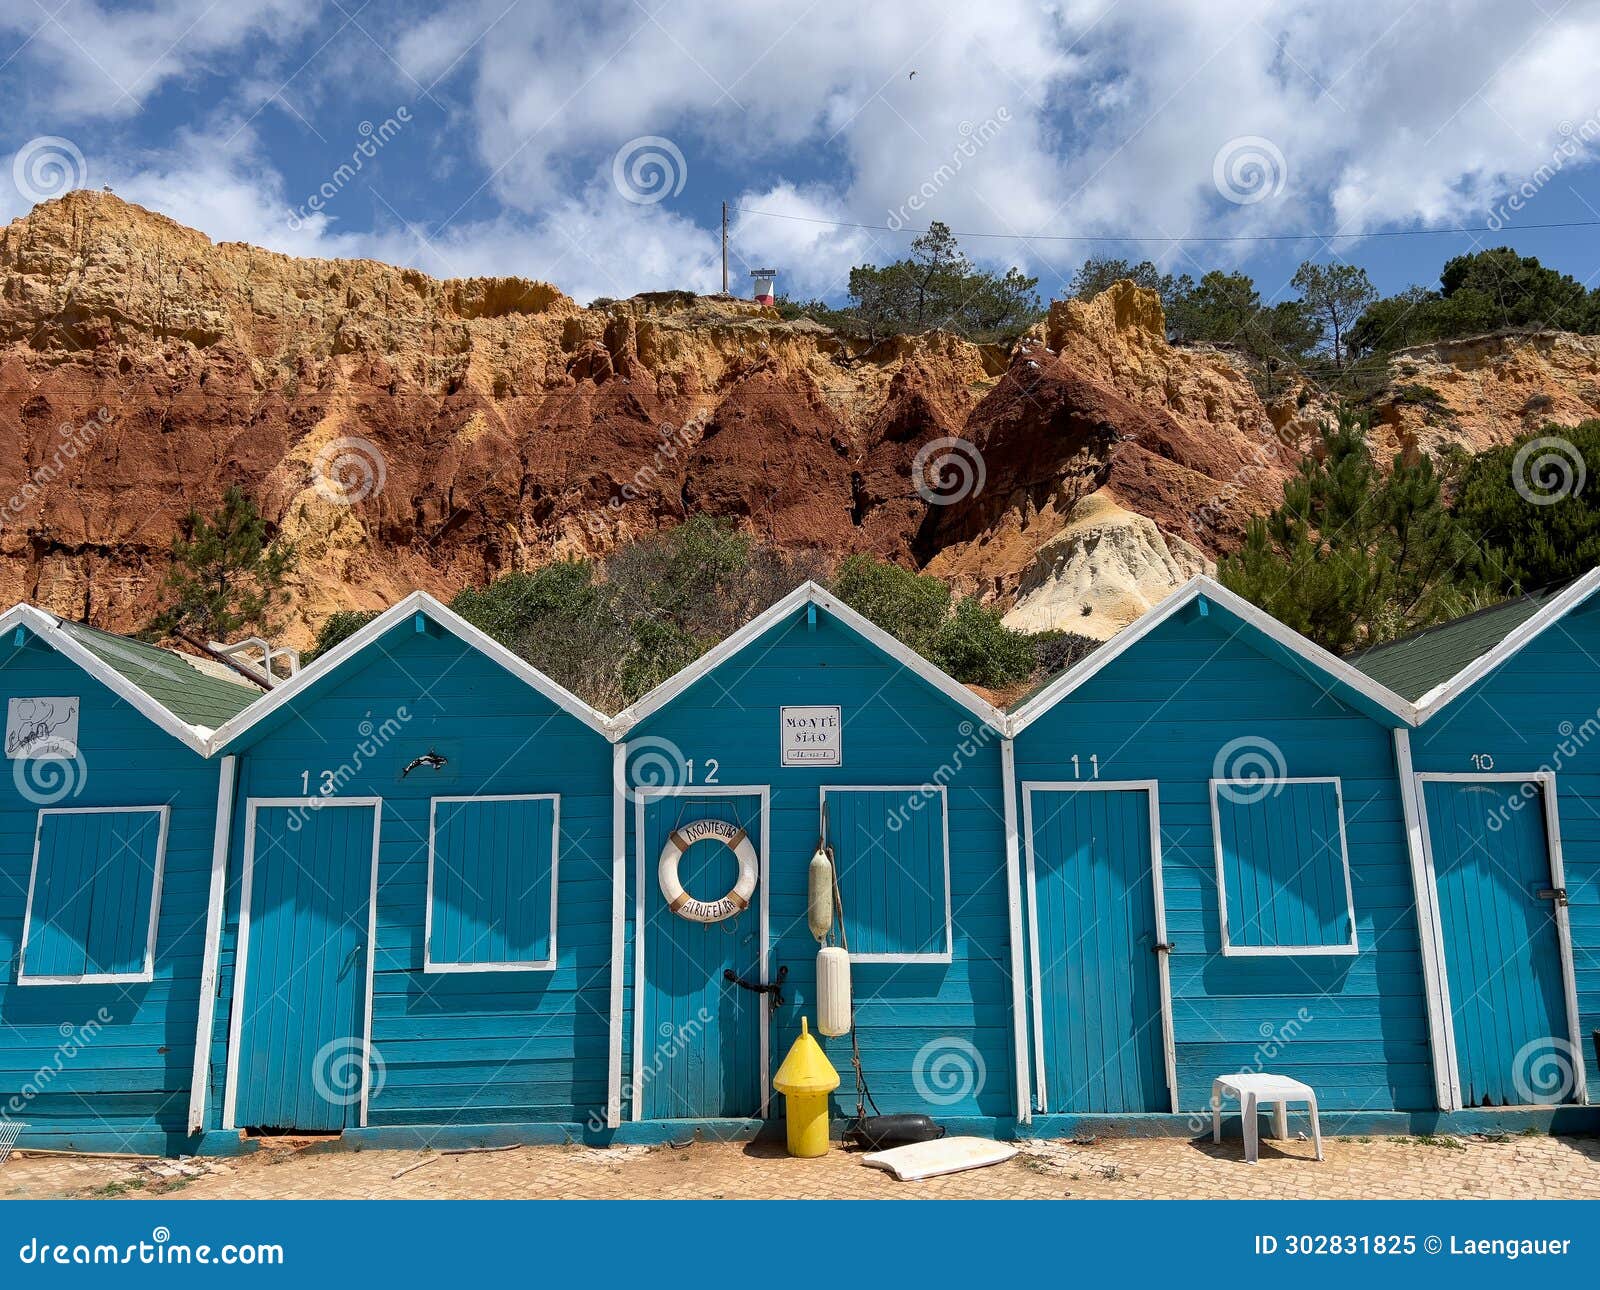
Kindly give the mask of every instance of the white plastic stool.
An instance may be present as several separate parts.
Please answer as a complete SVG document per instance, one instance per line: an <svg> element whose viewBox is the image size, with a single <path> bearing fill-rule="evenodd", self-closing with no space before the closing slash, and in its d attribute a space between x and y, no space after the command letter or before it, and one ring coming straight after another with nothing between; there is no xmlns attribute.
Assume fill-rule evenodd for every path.
<svg viewBox="0 0 1600 1290"><path fill-rule="evenodd" d="M1240 1101L1245 1161L1257 1164L1259 1157L1258 1105L1264 1103L1275 1105L1275 1135L1282 1140L1287 1138L1288 1103L1303 1102L1308 1106L1317 1161L1324 1160L1316 1095L1308 1085L1287 1077L1264 1073L1237 1073L1216 1078L1213 1082L1212 1099L1213 1142L1221 1143L1222 1100L1226 1096Z"/></svg>

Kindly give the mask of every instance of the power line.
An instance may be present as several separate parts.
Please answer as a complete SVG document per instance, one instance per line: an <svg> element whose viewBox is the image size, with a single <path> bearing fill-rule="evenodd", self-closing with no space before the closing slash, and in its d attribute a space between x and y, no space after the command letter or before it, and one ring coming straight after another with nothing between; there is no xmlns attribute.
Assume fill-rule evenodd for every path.
<svg viewBox="0 0 1600 1290"><path fill-rule="evenodd" d="M1321 241L1353 240L1386 237L1403 237L1513 233L1525 231L1600 227L1600 218L1509 226L1452 226L1418 229L1380 230L1360 233L1336 232L1180 236L1129 234L1032 234L978 231L953 231L952 235L959 238L1088 243L1100 242L1159 243L1176 244L1203 243ZM922 234L928 232L926 228L897 228L887 225L852 222L734 207L736 213L859 230Z"/></svg>

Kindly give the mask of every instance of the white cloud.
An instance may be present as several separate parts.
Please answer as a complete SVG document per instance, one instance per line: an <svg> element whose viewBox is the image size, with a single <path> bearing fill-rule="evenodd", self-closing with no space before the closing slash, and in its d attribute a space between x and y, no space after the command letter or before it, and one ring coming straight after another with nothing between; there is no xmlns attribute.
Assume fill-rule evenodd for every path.
<svg viewBox="0 0 1600 1290"><path fill-rule="evenodd" d="M570 182L570 167L647 132L676 139L692 159L708 155L778 173L772 192L804 191L809 202L865 223L881 223L955 156L963 131L1007 110L1011 121L921 212L962 229L1080 234L1137 231L1160 235L1335 227L1358 231L1396 222L1483 220L1491 197L1515 184L1549 154L1563 121L1579 122L1600 106L1589 75L1600 52L1600 13L1476 0L1399 11L1386 1L1356 0L1340 6L1260 0L1201 6L1186 0L1046 6L1026 0L920 5L915 23L901 9L840 0L804 9L679 0L653 19L637 4L610 3L581 25L540 6L519 8L457 64L471 78L480 153L505 204L536 212ZM1247 207L1224 201L1211 180L1217 150L1239 136L1265 136L1284 154L1287 170L1280 196ZM826 277L860 236L781 235L760 225L761 235L791 255L817 255L811 277ZM1066 273L1086 251L1081 245L993 242L973 252ZM455 28L474 31L503 11L495 0L451 10Z"/></svg>
<svg viewBox="0 0 1600 1290"><path fill-rule="evenodd" d="M898 7L831 2L802 10L764 5L729 6L694 0L662 8L657 19L635 4L610 4L584 24L548 7L525 6L506 19L464 60L473 66L479 150L502 200L516 208L537 208L568 177L575 158L601 159L638 135L667 135L693 154L736 164L792 165L789 184L815 183L817 167L838 163L843 171L829 186L859 214L879 223L960 147L963 122L976 125L1008 107L1014 121L975 165L970 180L941 194L940 216L984 224L1041 219L1052 209L1060 162L1043 147L1048 125L1039 109L1075 64L1049 11L1030 0L930 6L926 21L910 22ZM459 10L454 20L469 27L500 8L491 1ZM691 156L690 184L702 183Z"/></svg>
<svg viewBox="0 0 1600 1290"><path fill-rule="evenodd" d="M693 223L725 192L743 192L738 204L807 219L738 218L734 233L736 290L752 258L775 263L793 294L837 293L851 264L902 254L907 237L807 221L921 225L937 218L960 230L1173 236L1485 221L1499 196L1539 168L1573 128L1600 113L1591 73L1600 57L1600 11L1477 0L1403 9L1373 0L1330 6L1308 0L1145 0L1136 6L1096 0L939 0L916 9L833 0L802 7L677 0L665 6L598 0L577 20L561 6L454 0L383 27L392 60L360 35L337 43L305 74L303 110L348 113L358 92L411 102L421 81L439 101L417 124L448 175L428 226L402 227L405 201L335 200L328 214L379 211L377 231L355 232L334 217L287 227L282 160L248 134L220 151L186 136L155 154L128 152L111 178L117 189L211 232L301 253L376 255L440 272L517 272L550 278L579 298L674 286L713 290L717 281L717 229ZM252 0L208 9L198 0L128 13L83 0L62 14L74 40L46 24L18 58L50 70L64 121L132 111L133 97L211 65L237 66L236 98L205 110L247 119L269 79L258 41L302 33L308 49L335 35L344 19L330 8L311 32L316 0ZM670 138L686 158L685 193L658 203L627 202L611 183L611 159L620 146L645 135ZM1249 205L1226 201L1212 180L1218 149L1246 135L1266 138L1283 158L1280 193ZM1080 242L968 241L968 252L997 264L1021 262L1052 288L1092 249ZM1191 269L1244 251L1215 244L1165 252L1175 267ZM100 181L109 146L77 133ZM1093 248L1113 254L1160 254L1162 246L1109 243ZM0 24L32 28L24 11Z"/></svg>
<svg viewBox="0 0 1600 1290"><path fill-rule="evenodd" d="M352 194L333 198L323 212L304 215L304 195L289 197L282 179L263 156L255 132L229 123L212 132L182 132L169 150L128 163L113 162L104 176L119 197L182 220L217 241L243 241L289 254L334 258L369 258L417 268L440 277L519 275L553 282L580 301L653 289L685 288L710 293L718 288L718 247L714 235L662 206L640 208L624 200L607 181L597 181L539 215L512 213L437 228L391 220L372 231L347 230L338 218L340 200L359 200Z"/></svg>
<svg viewBox="0 0 1600 1290"><path fill-rule="evenodd" d="M39 98L64 121L136 113L147 97L169 81L190 74L224 53L237 57L257 56L275 43L297 35L323 11L319 0L163 0L148 8L131 9L90 0L69 0L64 4L11 4L0 10L0 30L19 36L23 53L48 73L35 82Z"/></svg>
<svg viewBox="0 0 1600 1290"><path fill-rule="evenodd" d="M902 253L899 243L863 230L839 229L824 221L850 221L852 214L836 196L824 188L802 190L784 181L763 192L747 192L738 198L731 216L730 291L745 295L750 268L773 267L779 269L778 289L798 299L837 296L845 289L850 268L860 263L889 261ZM774 219L758 215L737 213L739 208L798 218Z"/></svg>

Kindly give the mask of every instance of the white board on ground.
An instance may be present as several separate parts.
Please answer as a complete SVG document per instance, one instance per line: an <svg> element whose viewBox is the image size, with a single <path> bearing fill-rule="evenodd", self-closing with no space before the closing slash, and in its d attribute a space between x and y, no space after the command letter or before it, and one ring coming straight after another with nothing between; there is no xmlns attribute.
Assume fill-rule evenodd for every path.
<svg viewBox="0 0 1600 1290"><path fill-rule="evenodd" d="M863 1155L862 1164L888 1171L901 1181L913 1181L990 1166L1006 1161L1018 1154L1018 1147L971 1136L959 1136L912 1144Z"/></svg>

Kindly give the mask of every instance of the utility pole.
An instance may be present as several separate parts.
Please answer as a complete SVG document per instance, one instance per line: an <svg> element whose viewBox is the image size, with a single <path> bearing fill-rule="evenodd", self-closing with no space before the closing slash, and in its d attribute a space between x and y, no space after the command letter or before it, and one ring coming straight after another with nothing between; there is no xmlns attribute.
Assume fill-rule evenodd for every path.
<svg viewBox="0 0 1600 1290"><path fill-rule="evenodd" d="M728 215L727 204L724 200L721 205L721 249L722 293L726 296L729 292L728 265L729 238L728 233Z"/></svg>

